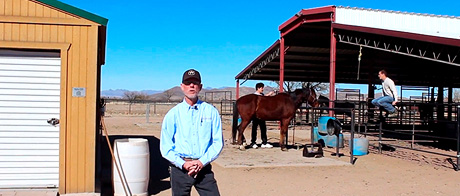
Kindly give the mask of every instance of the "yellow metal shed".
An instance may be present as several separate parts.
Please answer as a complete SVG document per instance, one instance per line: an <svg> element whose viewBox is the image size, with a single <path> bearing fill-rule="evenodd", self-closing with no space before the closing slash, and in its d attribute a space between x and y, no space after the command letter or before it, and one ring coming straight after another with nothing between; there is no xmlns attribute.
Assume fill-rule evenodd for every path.
<svg viewBox="0 0 460 196"><path fill-rule="evenodd" d="M105 60L105 51L107 19L55 0L0 0L0 187L6 188L44 186L59 187L59 193L95 192L95 157L96 133L99 124L100 72ZM54 127L45 121L54 115L61 120L59 126ZM33 184L42 181L41 185Z"/></svg>

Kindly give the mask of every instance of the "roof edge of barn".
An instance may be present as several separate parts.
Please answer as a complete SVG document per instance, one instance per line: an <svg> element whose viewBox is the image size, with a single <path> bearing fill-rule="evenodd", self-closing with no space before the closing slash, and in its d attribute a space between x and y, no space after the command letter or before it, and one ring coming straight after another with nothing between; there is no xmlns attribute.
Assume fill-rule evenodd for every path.
<svg viewBox="0 0 460 196"><path fill-rule="evenodd" d="M317 8L302 9L297 13L286 21L279 25L278 29L283 35L283 32L288 32L297 26L306 21L302 21L301 19L308 15L317 15L330 13L334 13L337 6L333 5L328 5L330 6L316 7ZM334 20L330 17L326 18L322 18L326 20L330 19L328 20Z"/></svg>
<svg viewBox="0 0 460 196"><path fill-rule="evenodd" d="M246 71L250 69L257 64L260 63L261 59L263 61L267 55L269 55L274 49L279 48L280 42L280 40L278 39L269 47L260 55L254 60L244 69L236 76L235 75L235 80L242 79L243 79L244 76Z"/></svg>
<svg viewBox="0 0 460 196"><path fill-rule="evenodd" d="M62 2L55 0L34 0L36 1L62 10L81 17L105 26L107 26L108 20L108 19L102 17L89 12L81 9Z"/></svg>

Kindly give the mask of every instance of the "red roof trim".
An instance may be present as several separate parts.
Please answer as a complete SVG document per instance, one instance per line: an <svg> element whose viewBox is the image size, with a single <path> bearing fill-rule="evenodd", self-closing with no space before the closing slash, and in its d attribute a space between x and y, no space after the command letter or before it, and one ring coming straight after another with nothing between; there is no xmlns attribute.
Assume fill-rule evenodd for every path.
<svg viewBox="0 0 460 196"><path fill-rule="evenodd" d="M339 29L355 31L374 34L385 35L393 37L398 37L406 39L416 40L421 41L434 43L459 47L460 45L460 40L458 39L439 37L427 35L418 34L414 33L397 31L391 30L373 28L358 26L346 25L342 24L333 23L332 26L335 29Z"/></svg>
<svg viewBox="0 0 460 196"><path fill-rule="evenodd" d="M284 32L288 31L292 31L292 28L286 29L288 27L292 25L293 26L298 27L299 25L295 23L303 23L303 21L298 19L300 19L306 16L311 15L329 13L335 13L335 10L336 6L325 6L327 7L323 7L308 9L303 9L295 15L279 26L279 31ZM330 18L328 18L329 20L327 21L330 21Z"/></svg>
<svg viewBox="0 0 460 196"><path fill-rule="evenodd" d="M250 69L255 65L256 65L259 60L260 60L271 51L275 48L279 47L280 43L280 40L277 40L267 49L253 61L242 71L234 78L237 79L242 79L246 71Z"/></svg>

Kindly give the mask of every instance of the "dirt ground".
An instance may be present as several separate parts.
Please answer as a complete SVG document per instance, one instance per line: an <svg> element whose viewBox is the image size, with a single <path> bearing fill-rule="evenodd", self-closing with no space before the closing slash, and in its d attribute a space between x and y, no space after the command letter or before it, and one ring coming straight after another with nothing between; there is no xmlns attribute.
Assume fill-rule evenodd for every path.
<svg viewBox="0 0 460 196"><path fill-rule="evenodd" d="M434 154L396 148L395 151L385 151L379 155L376 148L371 145L369 155L357 156L354 165L349 164L350 160L348 147L339 150L344 155L338 158L330 155L336 152L334 148L325 148L325 158L332 159L337 162L346 163L339 166L298 165L284 166L277 164L277 159L267 159L268 154L279 153L285 153L275 147L278 151L263 149L249 149L245 151L236 150L236 146L230 144L231 128L231 120L225 116L223 122L225 146L221 156L245 157L256 162L273 163L268 165L259 166L255 165L248 165L240 167L227 167L217 163L219 159L212 163L221 195L331 195L458 195L460 191L460 173L453 170L452 165L445 161L447 157ZM152 136L159 138L163 115L151 115L148 123L145 116L138 115L113 114L106 116L105 121L109 135L121 135ZM294 142L301 144L309 143L309 127L296 127ZM172 195L169 185L169 178L163 178L161 185L154 194L159 195ZM275 126L269 126L268 137L271 144L278 144L279 133ZM302 157L302 149L298 150L292 145L288 153L298 153L298 157ZM430 151L455 155L456 152L430 148ZM291 145L293 141L293 132L290 130L289 141ZM377 145L374 138L370 138L372 145ZM245 133L246 138L250 138L248 128ZM253 156L254 152L267 156ZM310 158L303 157L307 163ZM199 195L194 191L191 195Z"/></svg>

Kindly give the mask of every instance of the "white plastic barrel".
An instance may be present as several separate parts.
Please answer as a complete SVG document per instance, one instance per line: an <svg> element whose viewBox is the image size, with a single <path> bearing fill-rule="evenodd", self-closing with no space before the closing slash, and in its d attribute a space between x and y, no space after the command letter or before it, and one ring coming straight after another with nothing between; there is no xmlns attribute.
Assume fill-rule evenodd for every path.
<svg viewBox="0 0 460 196"><path fill-rule="evenodd" d="M150 158L148 140L140 138L129 138L125 139L119 139L115 140L114 145L114 153L115 159L112 164L114 191L114 196L125 196L130 194L127 188L128 193L125 193L118 171L115 165L115 161L116 161L122 173L122 178L124 183L128 185L131 192L133 196L148 196L149 170L149 162Z"/></svg>

